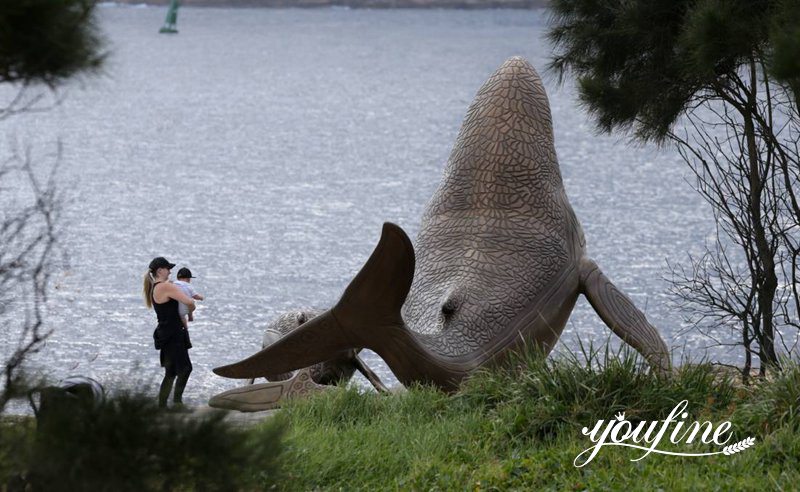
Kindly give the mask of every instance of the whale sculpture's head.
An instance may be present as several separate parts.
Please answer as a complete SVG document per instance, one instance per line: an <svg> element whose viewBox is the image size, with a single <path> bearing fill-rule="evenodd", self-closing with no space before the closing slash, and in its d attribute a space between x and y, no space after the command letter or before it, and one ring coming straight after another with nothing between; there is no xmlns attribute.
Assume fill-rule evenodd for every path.
<svg viewBox="0 0 800 492"><path fill-rule="evenodd" d="M484 344L522 312L563 269L577 252L569 251L567 237L578 225L565 194L554 147L552 123L548 100L540 76L525 59L514 57L506 61L482 86L468 110L439 187L426 208L415 247L417 258L413 284L402 313L410 328L417 332L445 335L453 333L437 350L453 355L469 352Z"/></svg>

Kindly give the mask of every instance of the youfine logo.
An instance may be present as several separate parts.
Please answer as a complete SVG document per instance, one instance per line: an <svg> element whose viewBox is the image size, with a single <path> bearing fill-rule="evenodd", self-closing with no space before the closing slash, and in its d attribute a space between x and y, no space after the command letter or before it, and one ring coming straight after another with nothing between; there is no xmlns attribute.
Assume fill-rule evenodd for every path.
<svg viewBox="0 0 800 492"><path fill-rule="evenodd" d="M594 444L577 455L573 462L574 466L580 468L590 463L604 446L621 446L640 450L644 453L630 461L641 461L652 453L677 456L709 456L721 454L730 455L746 450L755 444L755 438L749 437L741 441L727 445L732 436L730 431L732 424L725 420L715 427L710 421L701 422L695 421L686 425L688 401L684 400L676 405L664 421L640 421L636 425L625 419L624 413L620 413L610 420L599 420L591 431L587 426L582 429L582 434L589 437ZM723 447L715 451L699 453L669 451L658 448L670 428L673 428L668 440L674 444L692 444L700 434L699 442Z"/></svg>

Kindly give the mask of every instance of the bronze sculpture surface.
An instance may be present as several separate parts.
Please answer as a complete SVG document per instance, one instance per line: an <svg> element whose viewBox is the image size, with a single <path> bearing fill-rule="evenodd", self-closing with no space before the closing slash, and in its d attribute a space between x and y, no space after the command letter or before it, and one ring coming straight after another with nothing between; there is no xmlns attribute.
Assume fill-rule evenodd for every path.
<svg viewBox="0 0 800 492"><path fill-rule="evenodd" d="M549 103L539 76L528 62L517 56L506 61L483 85L469 109L449 159L441 184L425 210L415 248L401 227L386 222L374 253L344 292L337 304L255 355L237 363L213 369L219 375L232 378L250 378L307 367L355 348L369 348L380 355L403 384L422 382L453 390L476 368L500 359L510 350L530 342L549 352L560 336L579 294L584 294L601 318L614 332L643 355L654 370L665 372L670 366L668 350L658 332L588 256L583 232L566 196L555 152Z"/></svg>

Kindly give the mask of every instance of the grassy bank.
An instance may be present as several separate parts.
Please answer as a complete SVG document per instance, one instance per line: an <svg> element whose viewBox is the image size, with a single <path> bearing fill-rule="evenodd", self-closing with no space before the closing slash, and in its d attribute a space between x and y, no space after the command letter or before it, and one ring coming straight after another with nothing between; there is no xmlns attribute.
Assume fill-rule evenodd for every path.
<svg viewBox="0 0 800 492"><path fill-rule="evenodd" d="M479 373L456 395L446 395L432 388L416 387L395 395L364 394L355 389L336 389L306 400L292 402L275 417L252 429L230 427L218 413L207 419L189 419L159 412L149 396L120 396L100 405L59 414L47 425L36 428L33 419L0 420L0 487L22 476L38 490L533 490L798 490L800 472L800 366L792 364L775 377L746 386L710 365L683 365L671 379L652 376L635 357L593 353L586 358L540 358L533 354L515 359L505 367ZM630 422L663 420L681 400L688 400L689 421L731 422L734 434L729 444L751 436L757 438L755 446L730 456L683 457L654 454L633 462L642 452L620 447L603 447L593 461L580 469L572 465L577 455L593 444L580 430L623 411ZM658 449L686 452L718 451L721 447L696 443L670 447L667 436Z"/></svg>
<svg viewBox="0 0 800 492"><path fill-rule="evenodd" d="M290 429L285 437L281 485L286 490L339 489L388 490L528 490L532 489L571 490L629 489L634 490L749 490L776 489L795 490L800 480L800 439L798 422L800 399L800 369L795 365L771 381L744 387L708 365L686 365L671 379L661 380L642 370L633 357L600 361L601 369L573 360L543 360L530 357L513 367L477 375L459 395L448 396L429 388L411 388L407 393L389 397L350 390L333 392L293 404L279 417ZM641 461L630 462L642 452L616 447L603 448L593 462L582 468L573 467L574 457L592 444L580 429L624 410L629 421L664 419L679 400L689 400L690 420L731 421L735 432L731 443L753 435L756 446L733 456L687 457L651 455ZM693 452L717 451L718 446L685 445L660 448Z"/></svg>

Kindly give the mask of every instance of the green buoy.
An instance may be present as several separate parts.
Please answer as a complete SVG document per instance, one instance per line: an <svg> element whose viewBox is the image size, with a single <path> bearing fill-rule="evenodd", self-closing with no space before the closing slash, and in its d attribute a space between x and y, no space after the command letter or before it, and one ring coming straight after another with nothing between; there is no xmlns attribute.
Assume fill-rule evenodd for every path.
<svg viewBox="0 0 800 492"><path fill-rule="evenodd" d="M174 34L178 32L176 25L177 21L177 16L179 4L179 0L171 0L170 2L169 9L166 16L164 25L161 28L159 32L164 33Z"/></svg>

